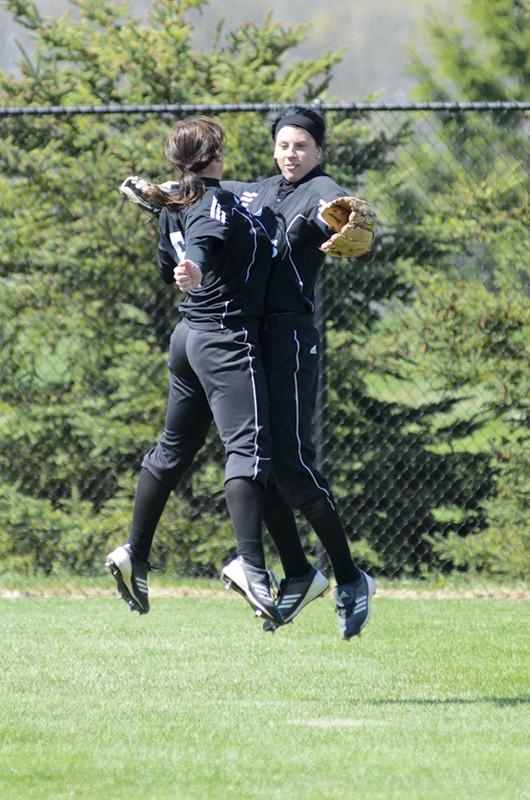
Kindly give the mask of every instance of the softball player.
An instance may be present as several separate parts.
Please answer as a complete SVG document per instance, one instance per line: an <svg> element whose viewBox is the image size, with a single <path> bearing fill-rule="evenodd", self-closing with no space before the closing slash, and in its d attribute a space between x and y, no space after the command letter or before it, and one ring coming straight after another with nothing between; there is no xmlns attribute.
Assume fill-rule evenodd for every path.
<svg viewBox="0 0 530 800"><path fill-rule="evenodd" d="M330 238L330 229L320 215L322 206L349 193L321 170L325 131L324 119L312 109L296 106L281 113L272 125L275 159L281 174L252 184L228 181L222 184L240 196L244 206L260 217L280 251L273 263L265 303L264 331L262 341L269 393L273 447L273 475L282 496L290 506L300 510L313 527L329 556L337 585L334 592L341 636L346 639L358 634L368 621L376 582L356 566L351 556L347 538L327 480L315 467L315 452L311 437L312 421L317 396L319 336L313 320L315 281L326 257L319 247ZM265 521L279 552L287 576L280 586L279 607L287 623L307 604L324 591L327 585L320 573L309 566L301 549L292 514L276 491L271 490L266 497Z"/></svg>
<svg viewBox="0 0 530 800"><path fill-rule="evenodd" d="M223 568L223 577L248 600L257 613L277 625L284 621L271 595L269 574L265 568L262 540L263 497L271 462L271 447L266 379L258 335L258 320L263 314L264 297L270 269L272 245L264 229L228 190L220 188L219 180L223 167L223 130L212 121L202 117L177 122L166 141L166 155L181 174L178 189L169 196L159 219L160 233L157 258L159 272L165 283L173 283L177 277L188 293L180 308L183 317L172 333L169 351L169 388L165 427L159 442L144 457L136 491L134 511L128 542L107 555L106 566L115 579L120 594L133 610L145 615L149 610L147 579L148 559L155 530L171 490L175 489L206 437L213 417L225 448L225 497L236 535L238 556Z"/></svg>

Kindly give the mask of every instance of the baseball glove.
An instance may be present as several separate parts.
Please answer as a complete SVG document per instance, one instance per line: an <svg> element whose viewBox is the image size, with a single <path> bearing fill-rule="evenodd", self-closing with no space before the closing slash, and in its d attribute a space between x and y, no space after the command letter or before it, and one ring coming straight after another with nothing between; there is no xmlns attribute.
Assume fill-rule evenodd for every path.
<svg viewBox="0 0 530 800"><path fill-rule="evenodd" d="M323 206L320 213L327 225L336 232L319 248L326 254L333 257L354 258L360 257L369 253L373 247L375 223L375 213L368 203L355 197L339 197Z"/></svg>
<svg viewBox="0 0 530 800"><path fill-rule="evenodd" d="M168 181L162 184L153 184L138 176L130 176L122 182L118 190L132 202L152 215L158 215L164 204L161 200L161 192L165 194L170 194L178 188L177 182Z"/></svg>

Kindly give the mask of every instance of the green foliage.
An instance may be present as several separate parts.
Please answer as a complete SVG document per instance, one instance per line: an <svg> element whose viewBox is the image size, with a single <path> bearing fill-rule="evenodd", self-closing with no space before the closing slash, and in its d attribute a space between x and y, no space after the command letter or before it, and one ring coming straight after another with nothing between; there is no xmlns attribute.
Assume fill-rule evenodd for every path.
<svg viewBox="0 0 530 800"><path fill-rule="evenodd" d="M2 542L0 553L6 564L32 570L99 570L107 543L123 540L129 525L136 475L143 452L155 442L162 427L166 392L165 364L168 336L177 318L178 295L161 283L154 267L157 226L124 201L116 191L124 176L133 173L167 179L162 143L174 119L171 115L96 115L3 117L0 121L0 231L3 244L0 254L0 449ZM191 43L193 16L205 10L205 0L158 0L152 4L146 22L135 18L124 5L74 0L74 16L43 17L31 0L9 0L4 5L32 35L34 56L22 53L19 76L0 74L0 106L18 106L240 102L313 100L326 87L339 54L330 52L317 59L286 62L286 56L305 38L305 27L286 28L268 16L261 27L250 22L214 42L210 52L195 52ZM233 547L233 535L221 500L223 482L218 440L214 434L199 457L192 483L172 502L158 533L155 561L183 572L209 574ZM220 119L227 127L227 175L252 178L270 172L270 135L260 116L241 114Z"/></svg>
<svg viewBox="0 0 530 800"><path fill-rule="evenodd" d="M416 95L418 100L433 101L456 99L463 101L524 101L528 99L528 88L530 77L528 54L530 47L530 20L526 0L461 0L460 6L467 22L465 30L435 17L425 26L434 63L425 63L418 52L414 52L410 69L419 79Z"/></svg>
<svg viewBox="0 0 530 800"><path fill-rule="evenodd" d="M469 566L499 573L502 559L505 574L518 575L528 567L524 544L528 531L528 468L529 440L527 432L529 384L527 365L529 356L530 320L528 301L524 294L510 295L492 292L477 281L456 282L434 271L420 271L415 263L406 267L414 270L417 295L413 304L400 304L379 327L369 346L370 357L389 376L399 376L390 381L394 388L401 383L410 387L428 386L434 396L453 398L447 413L436 416L430 422L431 440L429 449L448 466L456 461L460 466L453 473L453 481L462 486L457 505L472 512L445 520L439 533L433 526L427 537L444 563L453 561L456 566ZM487 558L488 542L495 540L497 554ZM450 497L441 496L433 506L447 507ZM464 540L461 534L472 531L473 537Z"/></svg>
<svg viewBox="0 0 530 800"><path fill-rule="evenodd" d="M521 113L487 114L394 115L390 118L328 113L327 169L337 181L376 205L380 225L374 261L328 264L322 294L328 324L327 357L330 368L324 436L327 471L352 536L355 558L390 575L400 570L421 572L437 557L440 568L522 576L525 572L528 454L528 179L525 120ZM178 315L178 295L161 284L153 266L157 226L120 198L117 188L125 175L138 173L156 180L170 177L161 150L174 116L140 114L11 116L0 118L0 387L0 554L8 566L46 572L99 570L106 547L123 539L129 524L136 477L143 452L156 440L164 422L166 342ZM0 106L317 101L323 96L340 53L326 53L312 61L287 58L306 36L306 27L287 28L267 16L261 27L251 22L222 36L221 24L209 52L196 52L190 43L194 19L206 9L206 0L156 0L145 21L134 18L125 5L75 0L76 17L44 18L30 0L7 0L5 6L33 36L34 55L21 54L19 76L0 74ZM483 1L463 6L472 24L466 34L434 23L428 28L435 64L427 70L416 61L419 99L522 99L527 83L528 22L516 0ZM234 545L222 494L222 455L213 431L158 528L152 561L185 574L213 575ZM220 115L227 134L226 177L255 179L272 173L269 120L248 112Z"/></svg>
<svg viewBox="0 0 530 800"><path fill-rule="evenodd" d="M528 297L530 286L527 136L525 115L511 112L492 114L440 114L434 124L436 148L426 123L418 125L414 145L401 153L380 194L381 210L396 231L393 245L401 256L394 266L402 284L411 288L402 298L394 296L365 353L395 391L403 394L400 385L430 390L432 397L452 400L451 415L433 420L429 426L434 438L428 448L434 452L486 459L488 471L481 479L474 466L466 485L473 490L467 502L457 502L458 513L446 514L453 501L443 497L432 512L442 531L432 526L424 537L444 563L485 573L523 575L528 571L527 547L529 504L527 480L530 443L528 431L530 312ZM479 47L462 33L436 22L428 26L436 65L426 68L416 61L415 68L420 80L417 95L421 100L450 100L456 90L456 100L522 99L528 76L526 58L521 58L523 43L527 55L530 26L519 2L500 0L495 2L463 3L463 8L482 36Z"/></svg>

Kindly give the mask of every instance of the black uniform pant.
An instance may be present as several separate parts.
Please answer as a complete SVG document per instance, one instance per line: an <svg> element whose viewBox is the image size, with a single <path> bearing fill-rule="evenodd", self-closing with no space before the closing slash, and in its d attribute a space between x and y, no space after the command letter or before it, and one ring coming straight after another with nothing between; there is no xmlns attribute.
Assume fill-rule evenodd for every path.
<svg viewBox="0 0 530 800"><path fill-rule="evenodd" d="M312 525L328 554L338 583L353 581L358 573L349 551L347 538L335 508L328 483L315 467L311 430L318 383L318 336L313 324L295 314L293 318L267 319L260 338L265 352L262 361L256 328L210 332L193 330L184 322L177 326L171 339L168 407L164 431L157 445L144 456L143 467L167 493L175 488L204 442L213 416L225 447L227 499L238 542L238 552L257 566L264 565L261 538L262 499L234 478L251 479L253 485L266 484L270 466L271 439L268 426L269 398L273 451L273 474L282 495L269 490L265 497L265 520L277 547L287 576L300 575L306 572L308 564L300 542L290 506L300 509ZM147 558L156 524L168 496L141 478L129 541L140 556Z"/></svg>
<svg viewBox="0 0 530 800"><path fill-rule="evenodd" d="M319 356L319 336L311 318L295 313L265 317L262 338L271 412L271 430L273 446L272 474L279 493L270 485L265 500L265 521L278 550L287 577L304 574L308 565L297 534L293 515L289 507L299 509L313 527L329 558L338 584L354 582L361 575L352 558L347 536L336 508L328 482L315 465L315 450L312 438L312 423L318 388Z"/></svg>
<svg viewBox="0 0 530 800"><path fill-rule="evenodd" d="M315 466L316 455L312 437L312 422L315 409L318 387L319 357L319 335L311 319L297 314L279 314L264 318L262 340L271 414L271 431L273 443L273 456L272 471L279 490L290 505L302 511L316 503L322 503L333 509L334 505L328 482Z"/></svg>
<svg viewBox="0 0 530 800"><path fill-rule="evenodd" d="M133 553L142 560L148 560L155 531L171 490L176 487L204 442L213 417L225 448L225 488L226 500L236 536L238 554L256 567L265 568L262 533L264 490L271 465L271 448L267 386L256 324L212 330L191 328L184 320L176 326L171 338L169 356L169 388L165 427L160 440L144 457L136 491L133 515L128 541Z"/></svg>
<svg viewBox="0 0 530 800"><path fill-rule="evenodd" d="M213 417L225 449L225 481L235 478L248 478L266 485L271 463L268 392L256 325L235 327L212 331L190 327L186 321L182 321L175 328L171 337L169 353L169 378L168 401L164 431L157 445L145 455L142 464L157 480L169 489L174 489L203 444Z"/></svg>

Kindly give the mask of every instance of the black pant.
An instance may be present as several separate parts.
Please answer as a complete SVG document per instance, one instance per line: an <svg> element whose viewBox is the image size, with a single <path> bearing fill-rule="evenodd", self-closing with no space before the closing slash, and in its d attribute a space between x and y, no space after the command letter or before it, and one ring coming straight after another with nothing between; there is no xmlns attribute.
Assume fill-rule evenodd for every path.
<svg viewBox="0 0 530 800"><path fill-rule="evenodd" d="M315 504L335 508L328 482L315 466L315 449L312 438L312 422L317 398L319 361L319 335L310 318L295 314L284 314L265 318L262 335L263 349L271 413L271 430L273 445L273 460L272 469L275 480L282 495L291 506L303 511Z"/></svg>
<svg viewBox="0 0 530 800"><path fill-rule="evenodd" d="M171 337L169 356L169 389L165 427L158 444L145 455L142 464L157 480L169 489L174 489L204 442L213 416L225 449L225 481L235 478L247 478L266 484L271 462L271 448L267 386L256 326L226 328L215 331L191 328L185 320L176 326Z"/></svg>
<svg viewBox="0 0 530 800"><path fill-rule="evenodd" d="M312 421L317 398L319 362L319 335L310 317L294 314L265 317L262 338L271 412L271 430L273 445L273 457L272 472L281 497L271 487L265 496L265 519L288 577L304 574L307 563L300 544L293 515L288 506L299 509L312 526L328 555L338 584L354 582L361 575L351 556L348 539L326 479L315 467L315 450L312 439Z"/></svg>

